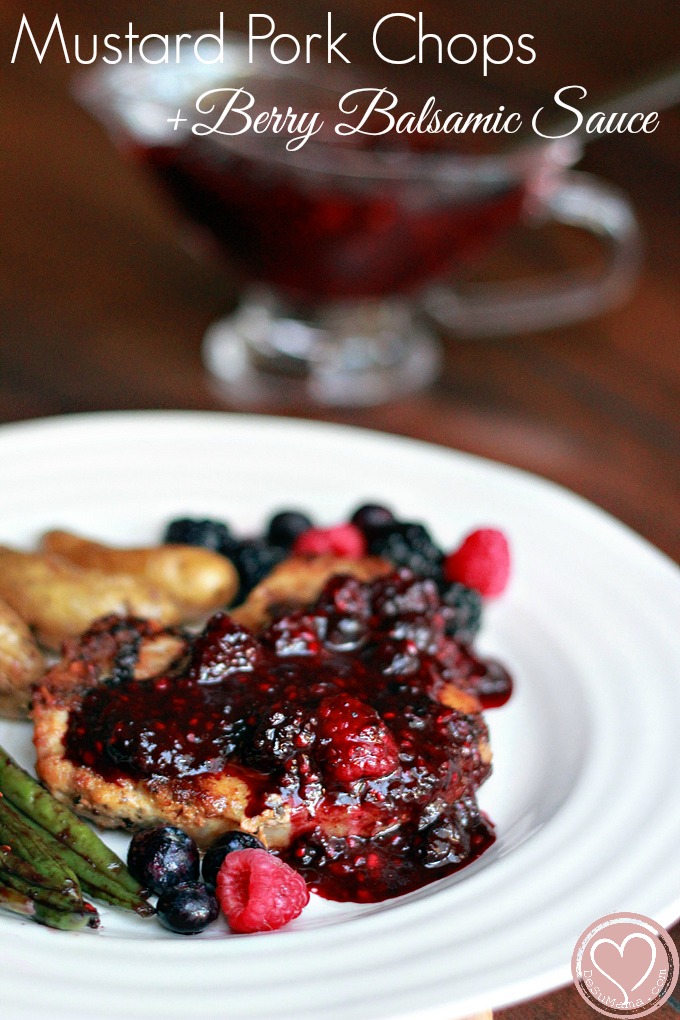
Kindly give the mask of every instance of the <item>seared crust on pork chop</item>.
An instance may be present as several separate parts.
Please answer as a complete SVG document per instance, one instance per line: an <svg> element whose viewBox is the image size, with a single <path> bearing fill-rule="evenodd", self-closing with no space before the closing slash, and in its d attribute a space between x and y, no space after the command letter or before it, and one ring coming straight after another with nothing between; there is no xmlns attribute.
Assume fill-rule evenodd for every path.
<svg viewBox="0 0 680 1020"><path fill-rule="evenodd" d="M226 769L218 773L185 777L180 787L160 779L141 781L119 775L113 782L99 774L96 769L70 761L65 754L70 713L80 706L85 695L93 687L129 669L137 681L149 681L182 662L188 652L188 639L177 631L145 621L112 617L99 621L79 640L66 641L62 660L47 673L34 695L32 710L38 775L56 797L103 827L139 829L167 823L180 826L204 846L224 831L238 826L257 835L271 847L287 843L285 812L270 809L257 818L245 817L250 791L243 777Z"/></svg>
<svg viewBox="0 0 680 1020"><path fill-rule="evenodd" d="M351 559L328 554L314 557L291 556L276 566L270 574L251 591L245 601L230 613L233 618L251 630L257 631L266 627L275 615L313 604L329 578L338 575L349 575L361 581L370 581L390 573L393 568L385 559L371 556L358 559Z"/></svg>

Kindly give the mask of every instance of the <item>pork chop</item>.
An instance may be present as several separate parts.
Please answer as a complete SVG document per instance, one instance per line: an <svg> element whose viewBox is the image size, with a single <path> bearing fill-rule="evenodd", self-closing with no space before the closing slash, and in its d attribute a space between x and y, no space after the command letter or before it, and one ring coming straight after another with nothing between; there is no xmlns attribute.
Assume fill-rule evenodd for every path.
<svg viewBox="0 0 680 1020"><path fill-rule="evenodd" d="M476 806L475 792L491 771L488 734L476 691L486 674L486 663L446 636L436 585L403 572L369 580L337 574L314 588L311 604L278 612L271 601L257 635L226 613L217 613L196 638L142 620L107 618L64 647L64 655L35 692L33 708L38 773L52 793L101 825L134 829L163 822L179 825L205 846L226 829L250 831L297 866L322 893L336 899L383 899L427 882L477 856L493 839L492 828Z"/></svg>

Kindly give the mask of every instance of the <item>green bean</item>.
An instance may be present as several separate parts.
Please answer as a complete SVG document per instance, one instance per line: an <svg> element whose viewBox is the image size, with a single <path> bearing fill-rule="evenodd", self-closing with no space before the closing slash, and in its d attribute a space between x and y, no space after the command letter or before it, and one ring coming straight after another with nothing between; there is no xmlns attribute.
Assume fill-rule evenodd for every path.
<svg viewBox="0 0 680 1020"><path fill-rule="evenodd" d="M107 847L91 828L69 809L57 801L28 773L15 762L4 749L0 748L0 789L17 808L57 839L62 844L68 847L85 860L94 868L134 895L139 896L142 891L141 887L131 875L123 861Z"/></svg>
<svg viewBox="0 0 680 1020"><path fill-rule="evenodd" d="M74 872L58 855L59 845L46 833L26 818L0 794L0 838L5 846L9 846L14 854L30 864L43 878L43 882L75 897L77 903L82 903L78 881Z"/></svg>
<svg viewBox="0 0 680 1020"><path fill-rule="evenodd" d="M30 882L16 873L0 867L0 882L31 898L37 903L52 907L58 910L67 912L75 910L82 910L83 904L82 898L79 904L72 901L68 895L42 885Z"/></svg>
<svg viewBox="0 0 680 1020"><path fill-rule="evenodd" d="M0 832L15 833L17 837L25 837L25 845L34 845L43 849L47 858L52 853L52 863L74 877L75 882L86 887L87 894L121 908L135 911L141 916L149 916L154 913L153 909L143 897L124 888L107 873L99 870L89 861L82 857L69 846L54 839L33 820L25 816L15 807L4 802L6 798L0 797ZM14 849L24 857L17 840ZM47 871L50 874L49 864L45 864ZM6 818L7 824L3 829L3 822Z"/></svg>
<svg viewBox="0 0 680 1020"><path fill-rule="evenodd" d="M59 852L67 866L71 868L77 876L84 891L87 895L120 908L134 911L142 917L148 917L155 913L154 908L140 895L132 893L125 889L108 875L98 870L69 847L62 844L59 848Z"/></svg>
<svg viewBox="0 0 680 1020"><path fill-rule="evenodd" d="M31 861L27 861L15 853L10 847L0 846L0 871L14 875L33 886L39 886L68 900L64 908L82 907L82 896L76 883L69 878L65 882L51 874L47 875L36 868Z"/></svg>
<svg viewBox="0 0 680 1020"><path fill-rule="evenodd" d="M95 909L86 904L82 910L61 911L47 905L39 903L27 896L0 882L0 909L28 918L47 926L63 930L80 930L87 926L95 928L99 926L99 918Z"/></svg>

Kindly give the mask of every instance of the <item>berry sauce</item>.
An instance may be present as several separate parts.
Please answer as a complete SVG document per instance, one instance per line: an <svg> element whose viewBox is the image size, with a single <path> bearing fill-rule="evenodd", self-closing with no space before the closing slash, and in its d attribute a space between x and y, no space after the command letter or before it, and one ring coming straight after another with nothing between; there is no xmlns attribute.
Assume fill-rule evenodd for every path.
<svg viewBox="0 0 680 1020"><path fill-rule="evenodd" d="M74 764L89 766L111 782L125 778L167 784L177 797L200 775L227 772L244 777L249 791L248 816L284 809L290 821L291 841L279 855L300 872L313 890L331 899L373 903L425 885L475 859L494 841L493 827L477 807L475 793L491 771L488 732L480 709L501 704L510 696L512 684L507 671L497 662L483 659L446 634L447 608L433 580L418 578L404 570L366 584L345 576L331 578L312 607L280 613L257 638L227 615L218 612L190 645L187 655L162 675L138 681L131 669L115 669L109 678L86 691L70 712L65 754Z"/></svg>
<svg viewBox="0 0 680 1020"><path fill-rule="evenodd" d="M263 172L260 162L234 152L225 160L195 136L185 145L137 147L134 155L147 166L183 212L203 230L212 247L231 257L248 278L272 284L290 297L312 303L408 292L484 251L489 241L519 220L525 200L525 188L501 183L495 191L477 197L449 195L430 184L431 202L414 201L413 185L388 178L369 187L351 177L344 183L332 174L297 175L271 161Z"/></svg>

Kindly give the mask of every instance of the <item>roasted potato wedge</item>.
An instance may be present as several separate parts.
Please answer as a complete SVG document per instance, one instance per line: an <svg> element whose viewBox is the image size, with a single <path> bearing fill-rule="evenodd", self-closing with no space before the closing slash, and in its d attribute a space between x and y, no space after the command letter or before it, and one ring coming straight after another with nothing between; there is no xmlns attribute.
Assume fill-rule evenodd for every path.
<svg viewBox="0 0 680 1020"><path fill-rule="evenodd" d="M57 555L82 568L99 570L106 573L127 574L140 578L164 591L180 606L185 617L191 619L225 606L231 602L238 588L238 575L232 563L224 557L210 550L183 545L164 545L140 548L117 548L84 538L62 530L52 530L44 534L41 545L43 552Z"/></svg>
<svg viewBox="0 0 680 1020"><path fill-rule="evenodd" d="M6 602L0 600L0 715L10 718L22 718L27 716L32 686L43 674L45 665L43 657L28 626Z"/></svg>
<svg viewBox="0 0 680 1020"><path fill-rule="evenodd" d="M388 573L393 569L387 561L377 557L366 557L357 560L326 555L312 558L292 556L282 562L261 582L252 590L243 604L232 611L231 615L242 624L256 631L265 627L270 621L272 610L282 606L291 608L305 606L315 601L327 580L338 574L348 574L362 581L369 581Z"/></svg>
<svg viewBox="0 0 680 1020"><path fill-rule="evenodd" d="M100 617L112 614L133 615L156 620L166 625L175 625L183 619L181 609L166 591L142 578L124 574L108 574L98 570L85 569L57 556L45 553L27 553L0 545L0 596L36 633L40 642L50 648L58 648L65 637L78 635Z"/></svg>

